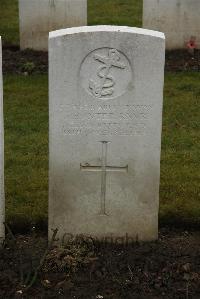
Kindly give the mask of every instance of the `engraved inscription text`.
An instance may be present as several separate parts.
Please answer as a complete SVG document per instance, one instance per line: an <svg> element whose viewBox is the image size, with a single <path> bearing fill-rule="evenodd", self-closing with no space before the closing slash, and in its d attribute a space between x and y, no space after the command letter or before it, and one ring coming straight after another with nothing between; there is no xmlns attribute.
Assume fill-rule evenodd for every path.
<svg viewBox="0 0 200 299"><path fill-rule="evenodd" d="M70 105L66 104L61 106L59 110L63 115L63 125L62 130L65 135L85 135L85 136L93 134L96 135L110 136L115 135L122 136L126 136L145 135L146 129L151 112L153 106L147 105L133 105L129 104L125 105L108 105L104 104L96 106L97 105L83 105L79 104L75 105Z"/></svg>

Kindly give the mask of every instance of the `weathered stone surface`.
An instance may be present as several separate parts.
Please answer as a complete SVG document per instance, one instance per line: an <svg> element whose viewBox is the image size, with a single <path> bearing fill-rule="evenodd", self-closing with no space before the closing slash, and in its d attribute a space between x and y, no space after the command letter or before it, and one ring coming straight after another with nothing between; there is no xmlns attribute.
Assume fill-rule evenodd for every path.
<svg viewBox="0 0 200 299"><path fill-rule="evenodd" d="M4 239L5 235L4 223L5 219L5 205L4 186L4 136L3 117L3 97L2 68L2 53L1 36L0 39L0 245L1 245Z"/></svg>
<svg viewBox="0 0 200 299"><path fill-rule="evenodd" d="M112 26L92 26L88 27L73 28L52 32L49 39L49 57L50 69L49 73L50 115L50 161L49 184L49 239L52 234L52 229L59 229L59 239L65 234L84 234L99 238L110 237L114 238L128 236L134 240L152 240L157 238L158 224L160 157L162 114L163 86L165 46L164 35L158 32L136 28Z"/></svg>
<svg viewBox="0 0 200 299"><path fill-rule="evenodd" d="M183 49L191 46L190 44L195 46L196 48L200 48L200 19L199 15L200 9L200 0L143 0L143 27L149 29L158 30L164 32L166 35L166 49Z"/></svg>
<svg viewBox="0 0 200 299"><path fill-rule="evenodd" d="M48 51L48 35L50 31L68 27L81 26L87 25L87 0L19 0L19 10L20 32L20 45L21 49L31 48L29 49Z"/></svg>

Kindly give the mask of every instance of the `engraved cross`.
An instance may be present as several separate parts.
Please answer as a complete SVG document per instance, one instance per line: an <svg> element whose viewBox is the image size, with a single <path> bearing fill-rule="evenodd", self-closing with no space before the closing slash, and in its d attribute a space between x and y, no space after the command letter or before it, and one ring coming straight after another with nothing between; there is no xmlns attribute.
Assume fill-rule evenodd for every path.
<svg viewBox="0 0 200 299"><path fill-rule="evenodd" d="M128 165L120 167L121 166L108 166L107 163L107 157L108 141L101 141L102 145L102 153L101 164L100 166L82 165L81 163L80 167L81 171L94 172L101 172L101 197L100 215L107 215L106 212L106 182L107 172L128 172Z"/></svg>

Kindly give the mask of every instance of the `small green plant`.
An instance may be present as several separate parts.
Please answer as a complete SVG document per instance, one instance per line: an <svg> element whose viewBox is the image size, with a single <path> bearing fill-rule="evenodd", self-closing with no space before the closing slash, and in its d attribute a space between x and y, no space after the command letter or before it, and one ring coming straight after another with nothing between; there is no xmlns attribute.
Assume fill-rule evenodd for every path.
<svg viewBox="0 0 200 299"><path fill-rule="evenodd" d="M24 63L22 67L22 71L25 72L30 73L28 74L32 73L35 68L35 66L34 62L27 62L25 63Z"/></svg>

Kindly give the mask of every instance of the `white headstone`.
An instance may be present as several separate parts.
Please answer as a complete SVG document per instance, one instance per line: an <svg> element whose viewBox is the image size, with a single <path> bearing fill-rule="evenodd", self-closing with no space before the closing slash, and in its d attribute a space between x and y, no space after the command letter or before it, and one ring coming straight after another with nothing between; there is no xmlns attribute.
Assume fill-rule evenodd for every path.
<svg viewBox="0 0 200 299"><path fill-rule="evenodd" d="M65 234L79 235L84 234L99 238L128 236L134 240L152 240L157 238L158 228L159 188L160 160L162 113L165 42L163 33L135 28L112 26L93 26L87 27L73 28L51 32L49 40L49 57L50 69L49 78L50 108L50 162L49 185L49 239L53 229L58 229L58 235L61 239Z"/></svg>
<svg viewBox="0 0 200 299"><path fill-rule="evenodd" d="M87 0L19 0L19 11L20 33L20 48L22 49L31 48L29 49L48 51L48 35L50 31L68 27L83 26L87 25Z"/></svg>
<svg viewBox="0 0 200 299"><path fill-rule="evenodd" d="M166 35L166 49L183 49L191 46L190 44L197 48L200 48L200 0L143 0L143 26L144 28L156 30L164 32Z"/></svg>
<svg viewBox="0 0 200 299"><path fill-rule="evenodd" d="M1 245L4 239L5 235L4 220L5 222L5 205L4 186L4 136L3 117L3 89L2 70L2 53L1 36L0 39L0 245Z"/></svg>

